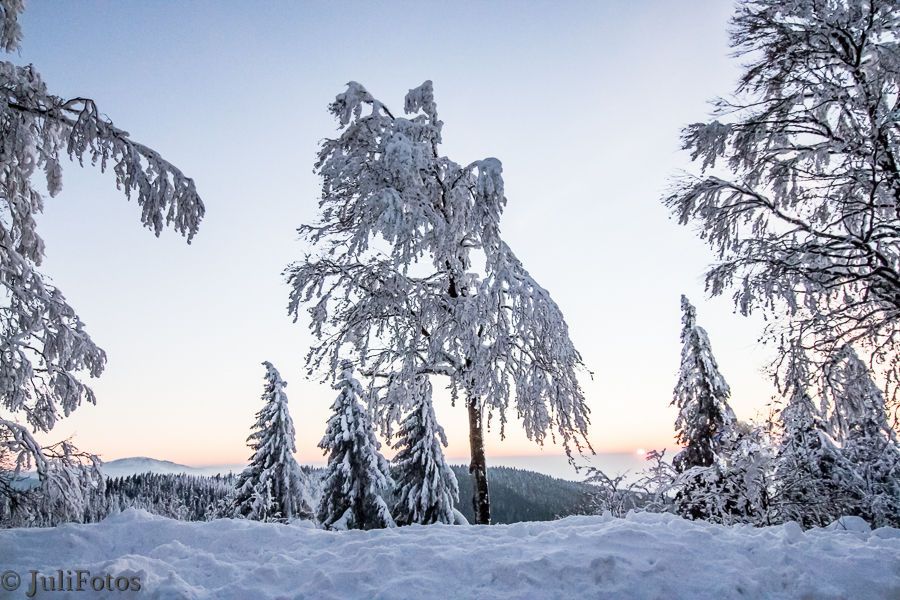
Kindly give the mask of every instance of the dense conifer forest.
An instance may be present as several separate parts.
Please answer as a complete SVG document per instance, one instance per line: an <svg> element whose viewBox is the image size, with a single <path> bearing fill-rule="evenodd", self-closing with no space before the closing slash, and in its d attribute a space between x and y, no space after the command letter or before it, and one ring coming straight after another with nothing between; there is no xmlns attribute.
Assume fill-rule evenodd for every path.
<svg viewBox="0 0 900 600"><path fill-rule="evenodd" d="M141 508L153 514L184 521L208 521L218 518L231 517L234 511L234 486L236 477L232 474L209 477L199 475L144 473L107 479L102 489L96 489L86 497L83 522L95 522L129 508ZM489 467L488 472L494 505L492 509L492 524L506 524L527 521L550 521L574 514L589 514L595 505L593 498L597 488L590 484L568 481L525 470L505 467ZM0 495L0 527L43 526L48 519L40 514L39 486L28 490L20 490L19 499L24 501L14 506L9 495ZM320 481L325 469L302 466L310 484L310 495L317 501L321 493ZM463 499L472 489L472 481L467 466L457 465L451 467L456 475ZM472 505L464 500L456 507L468 520L474 516Z"/></svg>

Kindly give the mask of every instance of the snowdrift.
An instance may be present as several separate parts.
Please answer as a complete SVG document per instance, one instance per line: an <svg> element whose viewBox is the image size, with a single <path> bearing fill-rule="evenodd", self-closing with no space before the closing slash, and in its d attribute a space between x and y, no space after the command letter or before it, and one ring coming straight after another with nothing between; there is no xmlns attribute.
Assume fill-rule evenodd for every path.
<svg viewBox="0 0 900 600"><path fill-rule="evenodd" d="M896 600L900 595L900 529L884 528L873 531L860 519L848 518L828 528L804 532L794 523L769 528L729 527L689 521L667 514L631 514L625 519L594 516L569 517L555 522L534 522L495 526L413 526L390 530L331 532L315 529L310 522L281 525L227 519L204 523L175 521L131 509L93 525L70 524L51 529L13 529L0 531L0 582L8 589L19 581L18 589L0 592L0 598L26 598L34 579L39 589L34 597L60 598L323 599L526 599L729 599L810 599L863 598ZM79 576L88 595L75 591ZM65 591L42 591L52 583Z"/></svg>

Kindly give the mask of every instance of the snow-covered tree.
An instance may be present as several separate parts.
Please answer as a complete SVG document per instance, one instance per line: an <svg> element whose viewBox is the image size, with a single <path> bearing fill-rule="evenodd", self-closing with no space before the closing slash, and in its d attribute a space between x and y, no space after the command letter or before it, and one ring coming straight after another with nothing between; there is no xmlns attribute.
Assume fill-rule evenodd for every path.
<svg viewBox="0 0 900 600"><path fill-rule="evenodd" d="M731 390L720 373L706 331L696 324L696 310L683 295L680 303L683 311L681 340L683 344L680 372L671 403L679 409L675 424L676 440L685 447L674 457L673 464L678 472L684 474L682 487L676 499L676 511L694 518L707 518L719 512L720 488L726 483L723 479L724 455L734 438L735 415L727 402Z"/></svg>
<svg viewBox="0 0 900 600"><path fill-rule="evenodd" d="M44 461L40 486L33 486L20 470L29 462L22 463L23 453L8 450L12 431L0 429L0 506L0 526L28 526L47 527L69 522L89 522L97 515L98 507L91 502L104 492L105 482L101 472L101 461L95 456L78 450L69 439L40 449L36 459ZM30 453L23 456L32 458Z"/></svg>
<svg viewBox="0 0 900 600"><path fill-rule="evenodd" d="M835 475L840 470L843 461L839 450L826 430L812 399L804 389L798 388L790 398L787 404L779 413L777 423L783 429L775 462L777 489L776 501L781 522L795 521L805 528L826 526L848 512L846 504L842 502Z"/></svg>
<svg viewBox="0 0 900 600"><path fill-rule="evenodd" d="M852 345L847 344L829 358L823 370L824 390L822 408L828 421L830 434L842 443L852 437L881 437L896 442L897 436L888 423L883 394L873 380L871 370L859 357Z"/></svg>
<svg viewBox="0 0 900 600"><path fill-rule="evenodd" d="M900 6L895 0L741 0L731 24L732 46L748 61L734 97L716 100L713 121L688 125L683 134L684 147L700 165L700 175L684 177L666 202L682 223L697 226L701 236L717 251L719 260L706 274L707 289L715 296L733 288L736 307L745 315L758 308L774 316L769 330L774 338L798 340L813 359L826 359L848 343L855 343L885 363L890 381L896 385L900 367L900 238L900 88Z"/></svg>
<svg viewBox="0 0 900 600"><path fill-rule="evenodd" d="M332 387L340 391L332 407L334 414L328 421L325 435L318 446L328 455L328 466L322 482L322 495L318 508L318 521L329 529L370 529L392 527L396 526L384 497L392 483L389 463L378 451L380 447L369 412L361 403L362 388L359 382L353 375L353 364L349 361L342 361L338 382Z"/></svg>
<svg viewBox="0 0 900 600"><path fill-rule="evenodd" d="M107 355L92 341L76 313L59 290L37 271L44 254L45 242L36 231L35 215L43 210L44 198L33 178L42 172L50 198L61 192L62 157L99 164L101 170L112 169L118 185L130 199L134 195L141 211L141 222L158 235L167 223L191 240L205 211L192 180L150 148L135 142L103 116L93 100L82 98L64 99L51 94L33 65L23 67L0 61L0 428L10 433L3 443L8 450L19 454L22 461L34 463L43 481L51 477L55 458L43 456L40 445L32 438L32 431L50 432L59 417L68 415L84 401L95 403L94 392L75 375L80 372L94 378L102 374ZM23 8L22 0L4 0L0 5L0 44L7 52L16 50L22 34L17 19Z"/></svg>
<svg viewBox="0 0 900 600"><path fill-rule="evenodd" d="M432 387L427 375L420 375L414 380L412 394L416 401L414 408L402 422L397 433L399 440L393 447L398 450L393 462L396 501L394 505L393 515L397 525L442 523L455 524L464 522L464 518L454 507L458 499L458 485L455 475L445 461L441 445L447 446L446 437L442 427L436 422L432 402Z"/></svg>
<svg viewBox="0 0 900 600"><path fill-rule="evenodd" d="M833 409L830 424L841 446L842 468L837 471L838 484L854 514L862 517L876 526L900 525L900 451L896 434L887 422L883 394L873 380L870 369L858 356L852 346L847 344L828 361L824 374L826 390L831 392Z"/></svg>
<svg viewBox="0 0 900 600"><path fill-rule="evenodd" d="M771 518L770 493L774 475L773 459L775 452L766 432L762 428L738 422L728 402L730 388L719 371L706 330L696 324L696 308L682 295L681 368L671 404L680 409L675 424L676 440L685 447L672 461L678 476L672 486L678 490L674 502L675 511L695 519L700 518L716 522L750 522L769 525Z"/></svg>
<svg viewBox="0 0 900 600"><path fill-rule="evenodd" d="M845 345L823 362L824 368L814 367L804 356L800 344L793 344L786 356L785 378L780 382L789 400L778 415L776 423L781 432L778 454L776 458L777 505L781 521L793 520L805 527L824 526L843 515L860 516L876 526L900 523L900 452L895 433L888 423L883 393L874 382L871 370L859 357L851 345Z"/></svg>
<svg viewBox="0 0 900 600"><path fill-rule="evenodd" d="M253 427L255 431L246 440L254 452L250 464L239 476L236 483L235 514L254 520L286 522L296 517L310 517L312 513L301 470L293 455L295 451L295 431L288 407L288 399L284 389L287 385L271 362L263 362L266 369L264 392L261 399L267 404L257 413L257 420Z"/></svg>
<svg viewBox="0 0 900 600"><path fill-rule="evenodd" d="M468 412L476 522L489 523L490 513L483 442L485 420L498 413L502 436L511 402L529 437L542 445L548 434L558 436L567 452L585 447L589 412L575 373L583 364L572 343L561 310L529 274L500 236L499 221L506 201L500 161L492 157L462 166L439 154L443 123L438 119L430 80L406 94L404 110L414 117L399 118L358 83L352 82L328 109L340 120L341 136L324 141L316 167L323 181L319 222L300 228L301 235L314 245L316 254L290 266L286 272L292 289L289 310L297 319L301 305L309 303L313 331L320 341L307 356L310 369L335 373L344 352L352 352L366 376L407 380L406 385L421 374L448 376L454 403L461 394ZM412 408L413 398L370 394L379 425L388 429Z"/></svg>
<svg viewBox="0 0 900 600"><path fill-rule="evenodd" d="M681 340L683 344L680 372L671 403L680 409L675 424L676 440L685 447L674 459L673 463L680 472L696 466L705 467L713 465L717 458L730 443L735 416L727 401L731 390L719 372L706 331L696 324L696 310L685 296L681 296L681 306L683 311Z"/></svg>

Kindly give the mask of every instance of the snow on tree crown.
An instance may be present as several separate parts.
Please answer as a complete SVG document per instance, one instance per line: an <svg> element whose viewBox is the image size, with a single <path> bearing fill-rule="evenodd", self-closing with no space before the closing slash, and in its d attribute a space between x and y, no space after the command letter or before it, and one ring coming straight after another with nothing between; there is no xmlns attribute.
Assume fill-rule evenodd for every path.
<svg viewBox="0 0 900 600"><path fill-rule="evenodd" d="M5 51L10 52L14 51L18 48L22 38L22 31L18 19L19 15L24 11L24 0L0 0L0 45Z"/></svg>
<svg viewBox="0 0 900 600"><path fill-rule="evenodd" d="M340 362L349 347L364 372L388 377L402 371L406 379L421 373L449 376L454 399L460 389L492 410L506 411L512 392L528 435L540 443L552 427L562 433L564 443L586 433L588 411L575 372L582 360L568 336L568 325L547 291L537 284L500 236L499 221L506 203L501 161L490 157L462 166L439 154L442 126L439 120L430 80L406 94L404 109L417 114L409 118L396 117L361 85L352 81L328 108L340 123L341 136L323 141L315 167L323 180L319 220L298 230L316 247L315 256L290 266L287 272L292 289L289 310L296 318L301 304L309 303L313 334L322 342L307 355L311 372L327 363L327 373L341 372ZM473 265L472 252L483 251L484 264ZM375 416L396 412L378 412L384 398L374 398ZM501 432L506 420L501 414Z"/></svg>
<svg viewBox="0 0 900 600"><path fill-rule="evenodd" d="M696 324L696 309L688 300L685 295L681 295L681 306L683 313L682 319L683 327L681 335L681 342L684 343L688 341L691 332Z"/></svg>

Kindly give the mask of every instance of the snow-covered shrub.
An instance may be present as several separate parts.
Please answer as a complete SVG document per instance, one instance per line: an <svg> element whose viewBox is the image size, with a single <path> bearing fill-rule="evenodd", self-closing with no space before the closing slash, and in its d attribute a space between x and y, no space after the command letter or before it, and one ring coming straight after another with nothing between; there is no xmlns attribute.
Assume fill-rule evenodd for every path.
<svg viewBox="0 0 900 600"><path fill-rule="evenodd" d="M624 518L630 510L639 511L644 510L643 505L646 501L647 489L643 478L636 481L628 481L627 473L614 476L610 476L600 470L589 466L589 476L585 479L585 483L592 484L595 488L591 497L590 513L607 514L617 518Z"/></svg>

